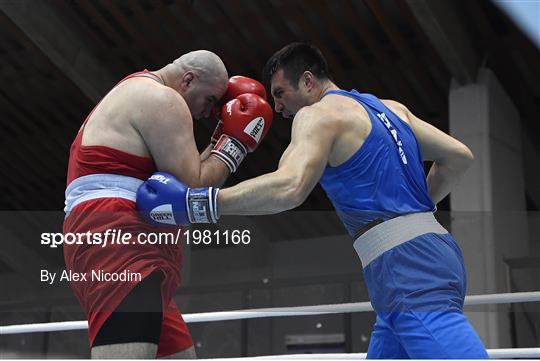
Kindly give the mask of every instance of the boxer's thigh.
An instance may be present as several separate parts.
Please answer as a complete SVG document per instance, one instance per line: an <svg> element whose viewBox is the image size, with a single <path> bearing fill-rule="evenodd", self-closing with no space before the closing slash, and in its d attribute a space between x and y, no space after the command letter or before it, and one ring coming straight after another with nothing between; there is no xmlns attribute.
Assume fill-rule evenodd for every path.
<svg viewBox="0 0 540 361"><path fill-rule="evenodd" d="M384 253L363 269L371 301L376 311L380 314L387 314L395 312L400 312L403 307L417 311L436 311L461 310L465 293L465 272L461 255L451 236L447 234L443 235L430 233L417 237L394 248Z"/></svg>
<svg viewBox="0 0 540 361"><path fill-rule="evenodd" d="M427 312L403 311L393 316L393 330L409 356L414 359L484 359L488 357L485 347L465 316L459 312Z"/></svg>
<svg viewBox="0 0 540 361"><path fill-rule="evenodd" d="M163 275L158 271L148 276L137 285L122 301L101 327L93 342L91 353L92 358L155 358L157 353L158 345L160 339L163 321L161 290L161 283Z"/></svg>
<svg viewBox="0 0 540 361"><path fill-rule="evenodd" d="M161 333L157 355L159 358L196 359L196 354L190 332L174 300L171 300L164 315Z"/></svg>
<svg viewBox="0 0 540 361"><path fill-rule="evenodd" d="M377 317L371 336L367 354L367 359L409 359L409 357L405 350L400 343L400 341L394 334L388 325L379 317Z"/></svg>

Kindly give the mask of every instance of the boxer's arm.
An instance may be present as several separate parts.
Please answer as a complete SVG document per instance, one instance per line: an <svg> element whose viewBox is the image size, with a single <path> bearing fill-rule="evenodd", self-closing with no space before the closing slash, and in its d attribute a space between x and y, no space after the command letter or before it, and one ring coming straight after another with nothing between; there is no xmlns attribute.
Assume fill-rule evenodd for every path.
<svg viewBox="0 0 540 361"><path fill-rule="evenodd" d="M209 158L214 145L213 144L209 144L203 151L200 155L201 162Z"/></svg>
<svg viewBox="0 0 540 361"><path fill-rule="evenodd" d="M234 214L239 215L273 214L293 208L302 204L319 180L327 164L329 155L335 138L335 128L330 121L331 115L305 107L297 113L292 126L291 142L281 158L278 169L273 172L242 182L235 186L220 190L218 197L218 211L220 215Z"/></svg>
<svg viewBox="0 0 540 361"><path fill-rule="evenodd" d="M432 199L436 204L447 196L473 161L474 158L472 153L468 147L456 139L441 131L430 124L420 119L410 112L406 107L399 103L392 101L385 101L385 104L391 108L397 115L404 114L407 121L411 126L419 143L424 160L434 161L427 177L427 181L429 193Z"/></svg>
<svg viewBox="0 0 540 361"><path fill-rule="evenodd" d="M197 149L194 138L192 118L186 103L177 93L169 89L163 89L152 95L147 94L140 102L142 116L133 124L144 140L155 163L158 170L170 173L191 187L214 186L221 186L229 175L229 171L224 163L214 156L208 156L203 162Z"/></svg>

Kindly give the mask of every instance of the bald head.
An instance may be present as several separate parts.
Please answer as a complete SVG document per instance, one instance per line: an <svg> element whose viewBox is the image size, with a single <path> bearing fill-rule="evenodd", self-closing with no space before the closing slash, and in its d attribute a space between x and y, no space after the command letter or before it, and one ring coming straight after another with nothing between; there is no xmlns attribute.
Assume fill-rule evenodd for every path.
<svg viewBox="0 0 540 361"><path fill-rule="evenodd" d="M205 50L197 50L185 54L157 72L163 76L165 85L175 89L185 100L192 114L193 118L198 119L208 117L214 107L227 90L228 76L226 68L222 60L215 53Z"/></svg>
<svg viewBox="0 0 540 361"><path fill-rule="evenodd" d="M188 71L192 71L197 74L204 83L211 82L226 83L228 80L228 74L225 66L222 60L215 53L205 50L197 50L184 54L173 62L174 65L180 68L183 72Z"/></svg>

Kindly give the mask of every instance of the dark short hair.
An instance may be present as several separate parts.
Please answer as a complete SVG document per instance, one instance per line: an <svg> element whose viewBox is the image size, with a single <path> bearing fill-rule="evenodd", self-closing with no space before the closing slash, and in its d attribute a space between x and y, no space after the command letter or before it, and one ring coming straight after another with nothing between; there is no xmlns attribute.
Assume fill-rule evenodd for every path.
<svg viewBox="0 0 540 361"><path fill-rule="evenodd" d="M283 69L285 78L291 82L296 89L298 82L301 76L305 71L309 71L315 75L318 79L332 79L328 69L327 62L319 49L307 43L301 42L294 42L284 47L272 55L265 65L263 71L262 78L266 85L270 87L270 82L271 78L278 70Z"/></svg>

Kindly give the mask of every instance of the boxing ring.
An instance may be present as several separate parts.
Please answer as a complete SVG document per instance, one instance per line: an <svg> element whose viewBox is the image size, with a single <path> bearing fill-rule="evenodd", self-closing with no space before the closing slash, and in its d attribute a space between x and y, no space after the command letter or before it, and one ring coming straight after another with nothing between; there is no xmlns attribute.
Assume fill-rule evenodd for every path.
<svg viewBox="0 0 540 361"><path fill-rule="evenodd" d="M372 312L373 308L369 302L359 302L355 303L329 304L309 306L262 308L228 311L196 313L183 315L185 322L190 323L236 320L259 318L305 316L362 312ZM86 321L67 321L61 322L22 324L0 326L0 335L45 332L57 332L62 331L85 330L88 326ZM522 292L476 295L470 295L465 297L465 306L540 302L540 290L531 292ZM265 359L361 359L366 358L366 353L323 353L321 354L291 354L234 358L227 358L227 360ZM540 346L531 348L516 348L488 349L488 354L491 359L530 358L540 359Z"/></svg>

